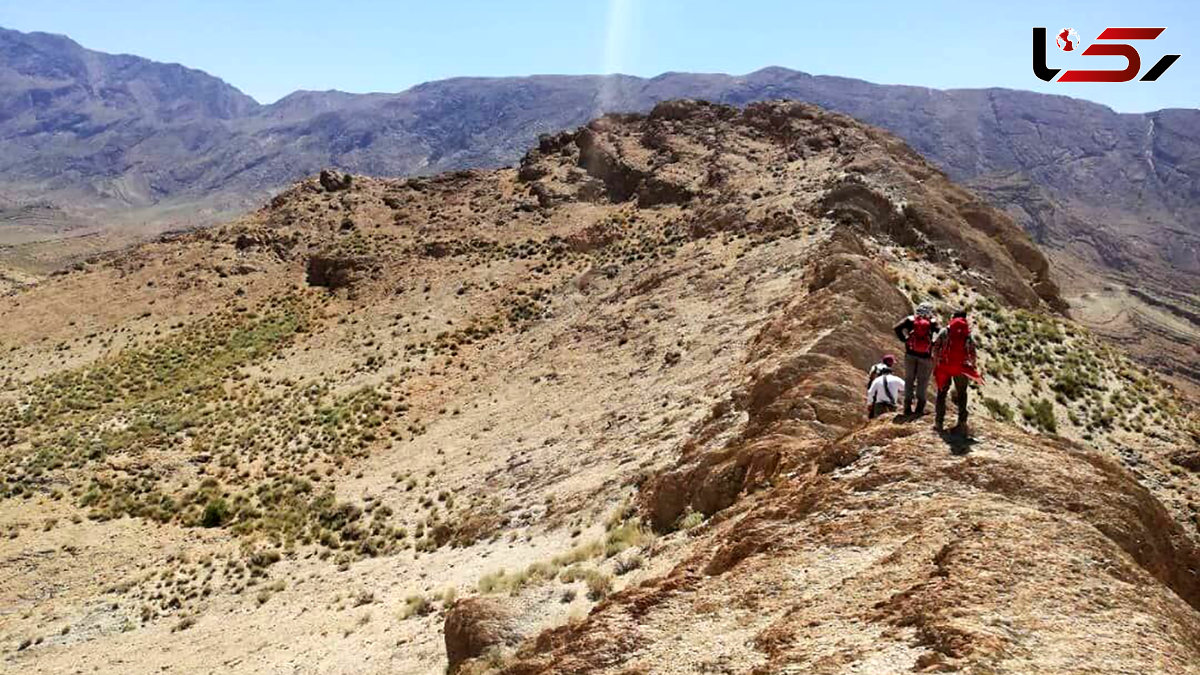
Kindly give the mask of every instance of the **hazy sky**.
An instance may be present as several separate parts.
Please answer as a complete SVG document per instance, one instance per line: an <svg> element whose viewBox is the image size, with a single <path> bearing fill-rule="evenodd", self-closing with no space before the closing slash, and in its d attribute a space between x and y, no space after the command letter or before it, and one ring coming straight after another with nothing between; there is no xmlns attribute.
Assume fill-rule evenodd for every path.
<svg viewBox="0 0 1200 675"><path fill-rule="evenodd" d="M0 27L65 34L93 50L130 53L202 69L231 83L262 102L270 102L294 90L399 91L424 81L455 76L619 72L650 77L665 71L697 71L742 74L774 64L808 72L941 88L998 86L1064 94L1095 100L1121 111L1138 112L1167 107L1200 107L1200 3L1136 1L1048 2L998 2L979 9L974 2L901 2L705 0L550 0L402 2L347 0L56 0L41 2L0 1ZM1031 27L1046 26L1052 34L1066 27L1075 28L1086 45L1107 26L1167 26L1167 31L1154 42L1139 43L1144 73L1164 52L1183 55L1156 83L1046 84L1031 72ZM1049 47L1050 67L1122 68L1121 57L1084 57Z"/></svg>

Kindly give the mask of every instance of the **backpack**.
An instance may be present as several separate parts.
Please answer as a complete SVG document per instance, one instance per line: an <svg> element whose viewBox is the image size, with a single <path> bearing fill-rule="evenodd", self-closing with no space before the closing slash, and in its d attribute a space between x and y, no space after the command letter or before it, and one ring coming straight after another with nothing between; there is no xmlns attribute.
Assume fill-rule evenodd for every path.
<svg viewBox="0 0 1200 675"><path fill-rule="evenodd" d="M970 355L967 342L970 335L969 325L965 319L958 318L951 321L948 327L946 343L942 348L940 361L950 364L964 364L970 359Z"/></svg>
<svg viewBox="0 0 1200 675"><path fill-rule="evenodd" d="M906 346L909 351L919 354L929 354L932 347L932 322L929 318L919 315L914 318L912 328L909 333L906 342Z"/></svg>

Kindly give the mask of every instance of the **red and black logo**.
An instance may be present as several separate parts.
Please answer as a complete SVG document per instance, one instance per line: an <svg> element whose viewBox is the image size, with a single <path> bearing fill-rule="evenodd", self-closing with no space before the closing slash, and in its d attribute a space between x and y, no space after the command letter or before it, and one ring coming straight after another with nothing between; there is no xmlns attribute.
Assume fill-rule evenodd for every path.
<svg viewBox="0 0 1200 675"><path fill-rule="evenodd" d="M1067 70L1055 80L1061 69L1048 67L1046 63L1047 57L1047 35L1045 27L1033 27L1033 72L1039 78L1048 82L1127 82L1133 80L1141 70L1141 58L1137 49L1131 45L1122 43L1095 43L1082 50L1082 56L1123 56L1128 63L1123 70ZM1096 41L1135 40L1155 40L1166 28L1144 28L1108 27L1097 37ZM1145 82L1155 81L1179 58L1179 54L1169 54L1161 57L1139 80ZM1056 43L1059 49L1065 52L1078 52L1081 43L1075 29L1067 28L1056 34Z"/></svg>

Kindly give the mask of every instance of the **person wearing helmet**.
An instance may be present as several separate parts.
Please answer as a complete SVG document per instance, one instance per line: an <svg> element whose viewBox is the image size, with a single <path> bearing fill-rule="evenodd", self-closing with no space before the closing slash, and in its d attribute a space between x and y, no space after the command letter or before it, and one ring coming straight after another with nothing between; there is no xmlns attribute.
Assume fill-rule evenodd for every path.
<svg viewBox="0 0 1200 675"><path fill-rule="evenodd" d="M872 366L868 373L868 377L867 388L869 389L871 385L878 376L885 373L892 373L895 367L895 357L891 354L886 354L882 357L880 362Z"/></svg>
<svg viewBox="0 0 1200 675"><path fill-rule="evenodd" d="M894 326L894 331L898 339L905 343L904 415L909 416L913 414L912 403L915 396L917 404L916 415L923 415L927 398L927 388L933 368L932 355L933 341L939 330L938 320L930 303L921 303L916 309L915 313L906 317Z"/></svg>

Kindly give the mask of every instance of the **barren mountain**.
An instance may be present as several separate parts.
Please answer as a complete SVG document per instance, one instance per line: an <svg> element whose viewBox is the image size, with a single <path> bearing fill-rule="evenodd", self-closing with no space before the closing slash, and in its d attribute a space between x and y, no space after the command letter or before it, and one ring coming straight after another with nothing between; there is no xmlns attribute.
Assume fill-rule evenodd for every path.
<svg viewBox="0 0 1200 675"><path fill-rule="evenodd" d="M771 99L806 100L891 130L957 180L964 181L1011 215L1050 253L1078 318L1111 339L1117 339L1162 370L1197 380L1200 304L1195 295L1200 264L1200 111L1167 110L1144 114L1121 114L1087 101L1001 89L940 91L921 87L886 86L771 67L745 76L671 73L648 79L624 76L538 76L523 78L460 78L424 84L401 93L356 95L339 92L298 92L263 107L216 78L178 66L90 51L61 36L0 30L0 179L19 204L45 204L40 220L4 214L4 243L28 243L31 233L58 238L65 228L92 235L96 224L125 224L103 247L121 246L143 234L219 221L255 205L290 182L328 166L379 176L430 174L451 169L496 167L514 163L539 135L573 127L604 112L646 111L659 101L683 97L735 104ZM0 264L24 274L45 272L46 258L71 261L91 253L100 242L85 240L47 250L40 244L25 244L0 256ZM56 233L29 227L31 223L52 226Z"/></svg>
<svg viewBox="0 0 1200 675"><path fill-rule="evenodd" d="M808 104L772 103L733 107L674 100L645 115L608 115L573 131L544 136L515 168L388 180L328 171L294 185L242 220L102 256L0 299L0 343L6 347L0 403L0 539L3 666L15 672L439 672L578 673L1200 672L1199 432L1192 399L1065 317L1047 260L1019 226L884 131ZM972 310L988 383L972 393L973 438L938 436L923 420L864 419L864 369L895 345L889 326L923 300Z"/></svg>

